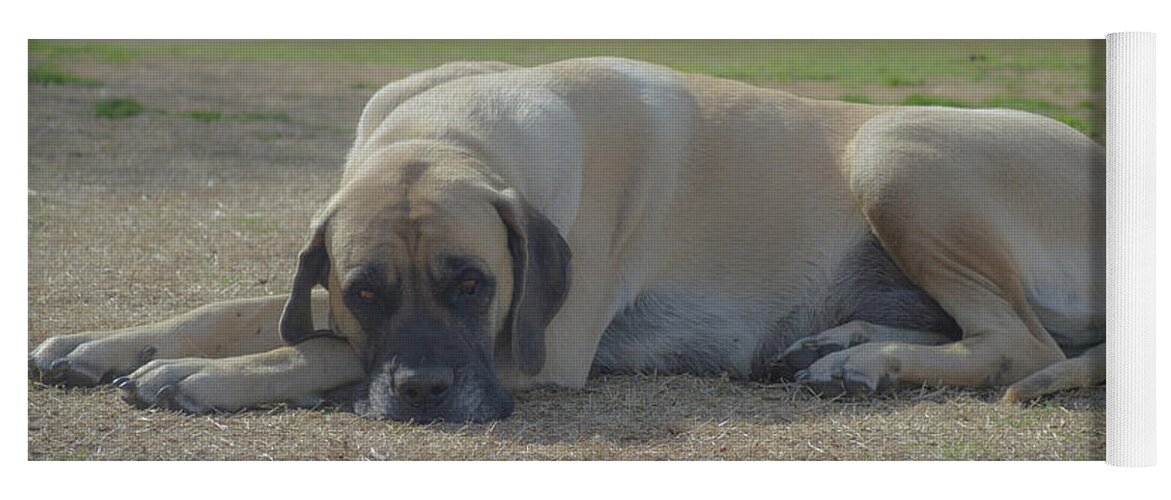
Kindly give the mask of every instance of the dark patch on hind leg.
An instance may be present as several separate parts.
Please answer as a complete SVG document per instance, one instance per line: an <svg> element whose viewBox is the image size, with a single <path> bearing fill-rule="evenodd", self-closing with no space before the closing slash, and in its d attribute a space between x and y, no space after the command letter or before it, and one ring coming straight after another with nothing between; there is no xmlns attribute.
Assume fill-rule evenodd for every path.
<svg viewBox="0 0 1171 500"><path fill-rule="evenodd" d="M847 262L847 268L852 264L853 269L844 269L842 286L847 289L841 293L854 297L855 304L848 320L858 320L877 325L927 332L934 332L946 335L958 341L963 335L958 324L929 294L913 282L894 262L876 238L871 237L861 245Z"/></svg>

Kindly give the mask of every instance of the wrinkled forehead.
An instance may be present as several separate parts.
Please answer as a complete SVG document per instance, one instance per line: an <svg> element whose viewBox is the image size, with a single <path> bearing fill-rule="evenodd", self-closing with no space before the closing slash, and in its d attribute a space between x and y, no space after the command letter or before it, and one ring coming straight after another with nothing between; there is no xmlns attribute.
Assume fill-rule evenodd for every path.
<svg viewBox="0 0 1171 500"><path fill-rule="evenodd" d="M390 274L403 275L414 269L428 272L448 264L454 258L470 258L490 267L486 271L501 271L510 263L507 242L507 230L489 199L489 192L469 179L429 177L424 173L408 186L400 182L385 184L379 189L370 189L373 183L340 192L332 204L334 209L329 217L326 235L333 263L341 276L357 268L378 266Z"/></svg>

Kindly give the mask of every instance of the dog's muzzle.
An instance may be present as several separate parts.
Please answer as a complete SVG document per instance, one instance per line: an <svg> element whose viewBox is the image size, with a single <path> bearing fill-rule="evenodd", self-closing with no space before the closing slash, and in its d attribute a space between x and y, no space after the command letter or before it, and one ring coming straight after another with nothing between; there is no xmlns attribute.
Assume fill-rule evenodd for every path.
<svg viewBox="0 0 1171 500"><path fill-rule="evenodd" d="M514 408L514 397L496 378L491 371L469 365L453 368L437 365L408 366L386 363L370 374L367 381L347 392L352 395L354 412L369 418L428 423L437 421L456 422L482 422L507 418Z"/></svg>

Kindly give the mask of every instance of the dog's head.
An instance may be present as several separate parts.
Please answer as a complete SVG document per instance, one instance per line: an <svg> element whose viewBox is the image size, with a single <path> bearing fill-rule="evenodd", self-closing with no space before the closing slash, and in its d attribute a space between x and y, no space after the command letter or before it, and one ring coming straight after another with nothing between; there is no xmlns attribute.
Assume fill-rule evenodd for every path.
<svg viewBox="0 0 1171 500"><path fill-rule="evenodd" d="M544 330L562 305L570 284L570 250L554 225L524 201L517 192L493 180L471 157L452 150L420 148L388 149L349 169L343 184L316 221L312 237L300 254L293 287L280 324L281 336L293 344L313 334L309 291L320 284L330 291L330 330L348 340L364 358L367 380L353 390L355 410L366 416L411 421L481 421L508 417L514 400L497 375L504 370L534 375L543 368L545 351Z"/></svg>

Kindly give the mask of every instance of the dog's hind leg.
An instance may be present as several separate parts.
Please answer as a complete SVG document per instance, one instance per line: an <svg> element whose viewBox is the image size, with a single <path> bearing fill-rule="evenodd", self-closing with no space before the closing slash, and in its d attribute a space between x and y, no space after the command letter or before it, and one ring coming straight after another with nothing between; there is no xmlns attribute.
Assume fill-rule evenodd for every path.
<svg viewBox="0 0 1171 500"><path fill-rule="evenodd" d="M1106 382L1106 344L1102 343L1077 357L1055 363L1044 369L1033 374L1009 387L1002 399L1005 402L1020 402L1027 401L1062 390L1098 385Z"/></svg>
<svg viewBox="0 0 1171 500"><path fill-rule="evenodd" d="M208 358L223 358L257 353L274 349L284 345L277 329L286 296L234 300L207 305L182 315L157 323L106 332L89 332L51 337L36 347L29 356L29 377L45 383L92 386L132 372L152 360L195 357ZM320 318L319 330L327 327L328 295L320 292L313 297L314 318Z"/></svg>
<svg viewBox="0 0 1171 500"><path fill-rule="evenodd" d="M851 188L872 230L899 268L950 315L963 332L961 341L932 346L905 343L863 344L825 356L808 368L809 384L830 391L870 392L889 385L952 385L973 387L1014 384L1065 359L1064 353L1033 309L1030 299L1092 304L1092 256L1098 237L1095 180L1103 159L1101 149L1072 129L1044 117L1009 111L969 111L938 108L905 108L874 118L857 133L848 156Z"/></svg>
<svg viewBox="0 0 1171 500"><path fill-rule="evenodd" d="M1005 238L1019 235L1007 235L999 225L1017 222L1000 220L975 208L930 199L933 194L919 194L903 185L902 197L881 199L867 208L867 214L875 233L898 266L953 318L962 331L962 341L930 346L898 342L860 345L822 357L808 369L806 382L826 392L871 392L895 385L951 385L973 387L1013 384L1065 358L1060 347L1038 319L1026 297L1017 256Z"/></svg>
<svg viewBox="0 0 1171 500"><path fill-rule="evenodd" d="M865 394L896 386L947 385L974 387L1013 384L1065 358L1062 352L1038 323L1039 335L1034 334L1007 299L978 285L967 288L954 288L948 293L947 287L927 288L963 329L964 337L961 341L937 345L922 345L903 342L867 343L829 354L816 361L798 378L824 393L833 394L848 391L854 394Z"/></svg>

